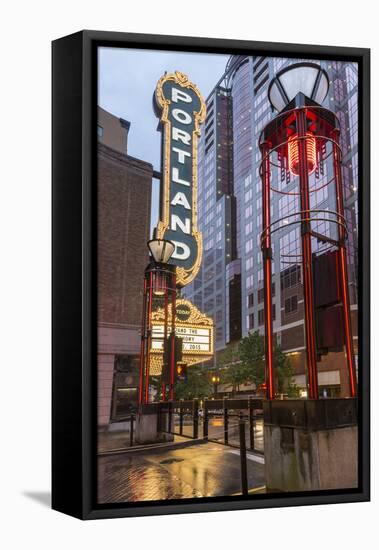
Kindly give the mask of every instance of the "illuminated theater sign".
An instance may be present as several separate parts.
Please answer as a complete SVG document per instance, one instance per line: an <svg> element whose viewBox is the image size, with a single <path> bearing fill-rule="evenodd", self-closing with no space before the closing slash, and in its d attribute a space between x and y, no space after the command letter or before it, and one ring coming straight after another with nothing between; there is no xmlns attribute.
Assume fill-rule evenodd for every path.
<svg viewBox="0 0 379 550"><path fill-rule="evenodd" d="M213 339L214 327L213 320L202 313L189 301L185 299L179 299L176 303L175 330L176 335L183 339L183 354L182 359L187 365L191 365L208 360L213 356ZM156 375L161 374L163 361L164 331L164 309L160 308L152 313L152 334L150 354L150 359L151 363L150 367L152 375ZM171 322L171 307L169 306L168 310L169 326Z"/></svg>
<svg viewBox="0 0 379 550"><path fill-rule="evenodd" d="M157 227L156 237L171 240L175 245L175 250L169 262L176 266L177 282L178 286L185 286L194 279L200 267L202 256L202 238L197 226L197 160L198 138L200 134L200 124L205 120L206 108L205 103L196 85L191 82L183 73L177 71L173 74L165 74L158 82L155 93L155 110L160 119L159 129L162 133L162 156L161 205L160 220Z"/></svg>

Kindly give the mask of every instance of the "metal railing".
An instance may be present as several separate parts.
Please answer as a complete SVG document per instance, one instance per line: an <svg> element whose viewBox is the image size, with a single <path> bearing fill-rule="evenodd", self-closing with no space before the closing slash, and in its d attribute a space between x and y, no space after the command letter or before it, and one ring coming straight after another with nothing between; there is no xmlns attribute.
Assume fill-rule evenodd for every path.
<svg viewBox="0 0 379 550"><path fill-rule="evenodd" d="M205 399L202 404L198 399L162 402L158 404L158 431L164 431L185 437L196 439L202 439L234 447L240 448L240 440L239 425L241 420L247 424L246 437L246 448L255 452L263 454L263 428L262 399L250 398L239 398Z"/></svg>

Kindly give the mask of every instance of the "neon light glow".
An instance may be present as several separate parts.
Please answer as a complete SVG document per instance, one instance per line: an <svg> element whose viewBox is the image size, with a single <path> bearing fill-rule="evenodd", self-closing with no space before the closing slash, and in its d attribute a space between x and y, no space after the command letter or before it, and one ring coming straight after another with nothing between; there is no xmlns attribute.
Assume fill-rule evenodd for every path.
<svg viewBox="0 0 379 550"><path fill-rule="evenodd" d="M289 138L288 143L288 153L289 169L292 174L296 176L299 175L299 143L300 143L297 133ZM311 175L315 170L317 165L316 148L316 141L313 135L309 132L307 132L305 140L306 140L306 149L307 163L308 175Z"/></svg>

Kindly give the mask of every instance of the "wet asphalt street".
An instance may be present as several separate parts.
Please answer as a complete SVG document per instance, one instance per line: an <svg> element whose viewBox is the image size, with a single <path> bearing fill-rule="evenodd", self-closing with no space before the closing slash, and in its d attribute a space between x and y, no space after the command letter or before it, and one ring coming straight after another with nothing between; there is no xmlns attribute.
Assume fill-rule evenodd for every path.
<svg viewBox="0 0 379 550"><path fill-rule="evenodd" d="M98 503L160 500L231 495L241 492L240 477L240 461L239 450L215 443L203 443L184 448L154 449L142 452L127 453L111 456L102 456L98 458ZM247 461L249 490L265 486L263 458L248 453L249 458Z"/></svg>

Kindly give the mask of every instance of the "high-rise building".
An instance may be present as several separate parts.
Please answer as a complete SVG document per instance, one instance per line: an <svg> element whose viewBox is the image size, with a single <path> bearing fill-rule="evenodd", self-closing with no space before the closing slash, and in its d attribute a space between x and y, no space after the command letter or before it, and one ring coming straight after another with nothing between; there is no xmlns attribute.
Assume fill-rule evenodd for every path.
<svg viewBox="0 0 379 550"><path fill-rule="evenodd" d="M229 91L221 83L215 87L207 102L207 118L199 145L199 175L198 218L203 237L203 259L200 271L194 282L183 290L183 294L190 297L194 304L213 317L217 327L215 337L216 349L224 348L227 340L241 338L241 295L240 266L237 254L236 213L236 202L233 185L233 120L232 99Z"/></svg>
<svg viewBox="0 0 379 550"><path fill-rule="evenodd" d="M260 176L261 153L257 142L263 127L278 113L273 113L267 94L270 82L280 69L303 60L283 58L232 56L229 60L224 73L207 99L207 119L200 141L199 162L199 226L203 233L204 247L203 264L198 276L184 292L197 306L213 316L216 326L216 350L222 350L228 344L257 330L264 334L264 306L262 257L260 243L262 228L262 186ZM350 296L355 348L357 353L357 188L358 182L357 133L357 68L354 63L315 61L327 71L330 80L329 93L323 105L337 114L341 125L342 166L344 182L346 216L349 230L348 252ZM302 388L306 388L303 295L301 265L295 259L300 250L300 226L283 225L274 237L273 288L274 330L278 342L291 359L295 372L295 382ZM346 395L348 391L347 371L342 347L318 357L319 385L326 396ZM317 182L311 195L311 208L334 210L335 195L331 185L327 185L331 159L327 159L317 176ZM271 219L278 219L299 208L297 195L274 193L272 194ZM292 179L273 182L279 190L285 186L286 193L295 191L296 181ZM324 221L320 230L332 236L334 229L332 224ZM327 250L325 243L315 240L313 249L319 253Z"/></svg>
<svg viewBox="0 0 379 550"><path fill-rule="evenodd" d="M130 412L130 406L137 403L137 390L139 375L140 332L141 328L144 272L148 259L147 241L149 237L153 167L149 163L127 155L127 140L130 123L99 108L98 117L98 177L97 181L98 199L98 269L97 273L98 303L98 425L102 427L121 420Z"/></svg>

